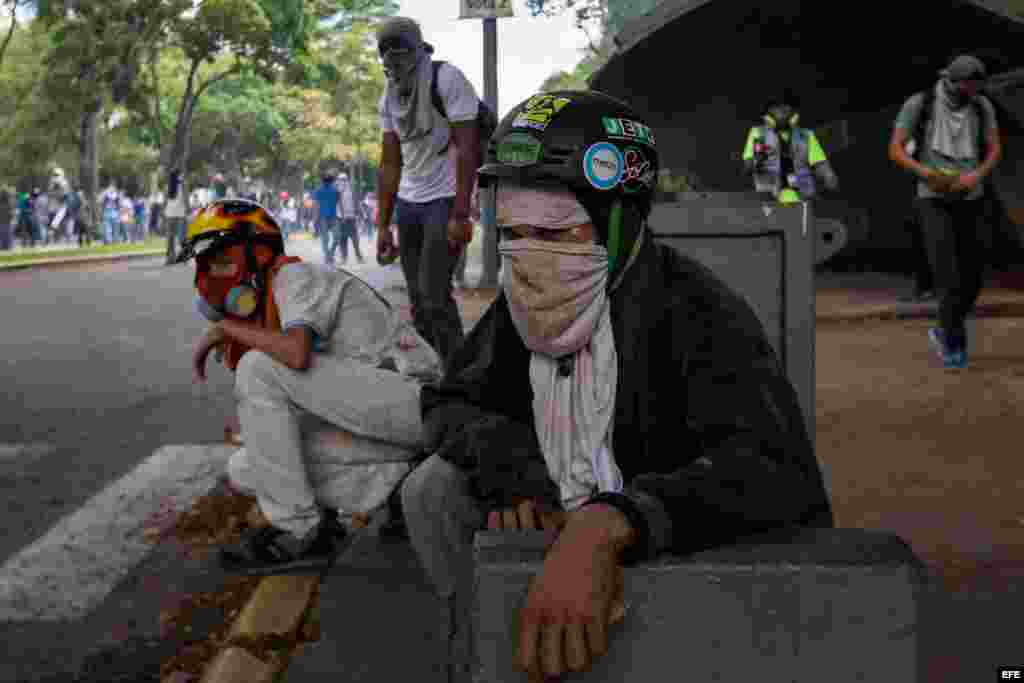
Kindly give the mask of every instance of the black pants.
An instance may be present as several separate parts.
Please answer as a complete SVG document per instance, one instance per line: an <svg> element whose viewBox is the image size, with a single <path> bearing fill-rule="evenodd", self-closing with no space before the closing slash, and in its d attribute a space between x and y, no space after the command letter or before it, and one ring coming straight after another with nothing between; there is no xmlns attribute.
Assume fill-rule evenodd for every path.
<svg viewBox="0 0 1024 683"><path fill-rule="evenodd" d="M934 290L935 286L927 249L920 212L916 209L912 214L907 216L905 223L905 227L910 235L913 253L912 264L914 275L914 294L918 295Z"/></svg>
<svg viewBox="0 0 1024 683"><path fill-rule="evenodd" d="M938 296L940 297L939 320L946 336L947 346L951 349L967 349L965 318L973 310L982 286L991 233L984 199L971 201L930 198L917 200L925 242Z"/></svg>
<svg viewBox="0 0 1024 683"><path fill-rule="evenodd" d="M413 322L418 332L430 343L447 367L455 351L463 341L463 328L458 308L452 293L452 279L458 256L452 253L448 243L447 226L454 198L442 198L424 203L412 203L399 198L397 223L400 258L413 310Z"/></svg>

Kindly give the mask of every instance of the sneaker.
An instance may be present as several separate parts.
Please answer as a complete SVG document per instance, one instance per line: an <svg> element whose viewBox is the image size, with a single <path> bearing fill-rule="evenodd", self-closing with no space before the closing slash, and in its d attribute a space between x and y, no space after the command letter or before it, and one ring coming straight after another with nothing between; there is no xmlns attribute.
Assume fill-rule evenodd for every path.
<svg viewBox="0 0 1024 683"><path fill-rule="evenodd" d="M963 350L959 350L950 352L946 358L944 358L944 367L954 369L966 369L968 362L967 353Z"/></svg>
<svg viewBox="0 0 1024 683"><path fill-rule="evenodd" d="M223 568L229 572L258 576L327 570L332 566L341 549L341 542L348 532L333 511L325 511L320 521L308 534L300 538L291 533L272 526L245 530L239 543L221 548L220 561Z"/></svg>
<svg viewBox="0 0 1024 683"><path fill-rule="evenodd" d="M947 354L944 331L940 328L934 327L928 330L928 337L929 343L932 349L939 358L944 361Z"/></svg>
<svg viewBox="0 0 1024 683"><path fill-rule="evenodd" d="M940 328L932 328L928 330L929 343L933 350L943 363L944 368L962 369L967 367L967 355L966 351L962 349L954 350L947 349L944 331Z"/></svg>

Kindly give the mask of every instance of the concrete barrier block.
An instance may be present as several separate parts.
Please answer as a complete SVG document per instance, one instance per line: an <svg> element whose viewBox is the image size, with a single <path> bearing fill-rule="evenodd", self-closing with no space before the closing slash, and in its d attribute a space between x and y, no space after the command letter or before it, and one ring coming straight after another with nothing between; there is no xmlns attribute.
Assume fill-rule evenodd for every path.
<svg viewBox="0 0 1024 683"><path fill-rule="evenodd" d="M625 597L629 609L624 621L610 628L610 651L590 672L566 677L566 681L613 682L676 679L698 681L745 681L798 683L919 680L918 599L925 584L924 568L902 539L887 533L850 529L789 531L754 537L742 544L703 552L684 558L672 557L626 569ZM530 578L539 570L552 535L541 532L482 532L476 538L473 634L474 679L475 683L521 683L528 679L515 668L513 659L517 644L518 609L522 606Z"/></svg>
<svg viewBox="0 0 1024 683"><path fill-rule="evenodd" d="M262 661L242 648L232 647L221 651L212 663L207 668L202 679L202 683L272 683L276 672L272 666Z"/></svg>
<svg viewBox="0 0 1024 683"><path fill-rule="evenodd" d="M297 630L316 587L320 581L319 575L311 574L269 576L263 579L234 624L231 633L232 637L245 636L256 638L266 635L287 636Z"/></svg>

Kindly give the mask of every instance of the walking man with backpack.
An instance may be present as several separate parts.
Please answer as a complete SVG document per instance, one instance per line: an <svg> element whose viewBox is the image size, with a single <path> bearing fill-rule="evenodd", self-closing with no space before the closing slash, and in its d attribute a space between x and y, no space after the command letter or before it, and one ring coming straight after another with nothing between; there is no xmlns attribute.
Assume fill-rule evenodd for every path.
<svg viewBox="0 0 1024 683"><path fill-rule="evenodd" d="M968 343L965 320L973 309L983 283L984 269L991 229L985 210L985 181L1000 160L1002 153L996 112L991 102L980 93L987 76L986 66L976 57L962 54L943 70L935 87L908 98L897 117L889 148L890 160L918 177L917 202L925 243L939 298L939 326L928 330L929 342L947 368L966 368Z"/></svg>
<svg viewBox="0 0 1024 683"><path fill-rule="evenodd" d="M456 66L432 60L433 47L424 42L419 25L409 18L397 17L384 21L377 33L378 49L388 81L379 105L380 122L383 134L381 163L378 178L379 207L377 249L379 262L391 261L396 249L391 229L392 215L397 206L398 249L411 300L415 327L447 364L463 339L462 323L452 292L452 275L460 254L471 237L470 203L482 151L497 119L480 100L470 82Z"/></svg>

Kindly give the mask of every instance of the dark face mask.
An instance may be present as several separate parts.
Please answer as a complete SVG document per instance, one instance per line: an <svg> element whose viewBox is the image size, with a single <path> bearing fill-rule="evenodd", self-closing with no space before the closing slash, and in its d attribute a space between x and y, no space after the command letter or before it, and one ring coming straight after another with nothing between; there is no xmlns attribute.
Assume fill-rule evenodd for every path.
<svg viewBox="0 0 1024 683"><path fill-rule="evenodd" d="M416 64L418 55L414 47L399 39L388 39L379 44L379 53L384 71L388 79L393 82L406 76Z"/></svg>

